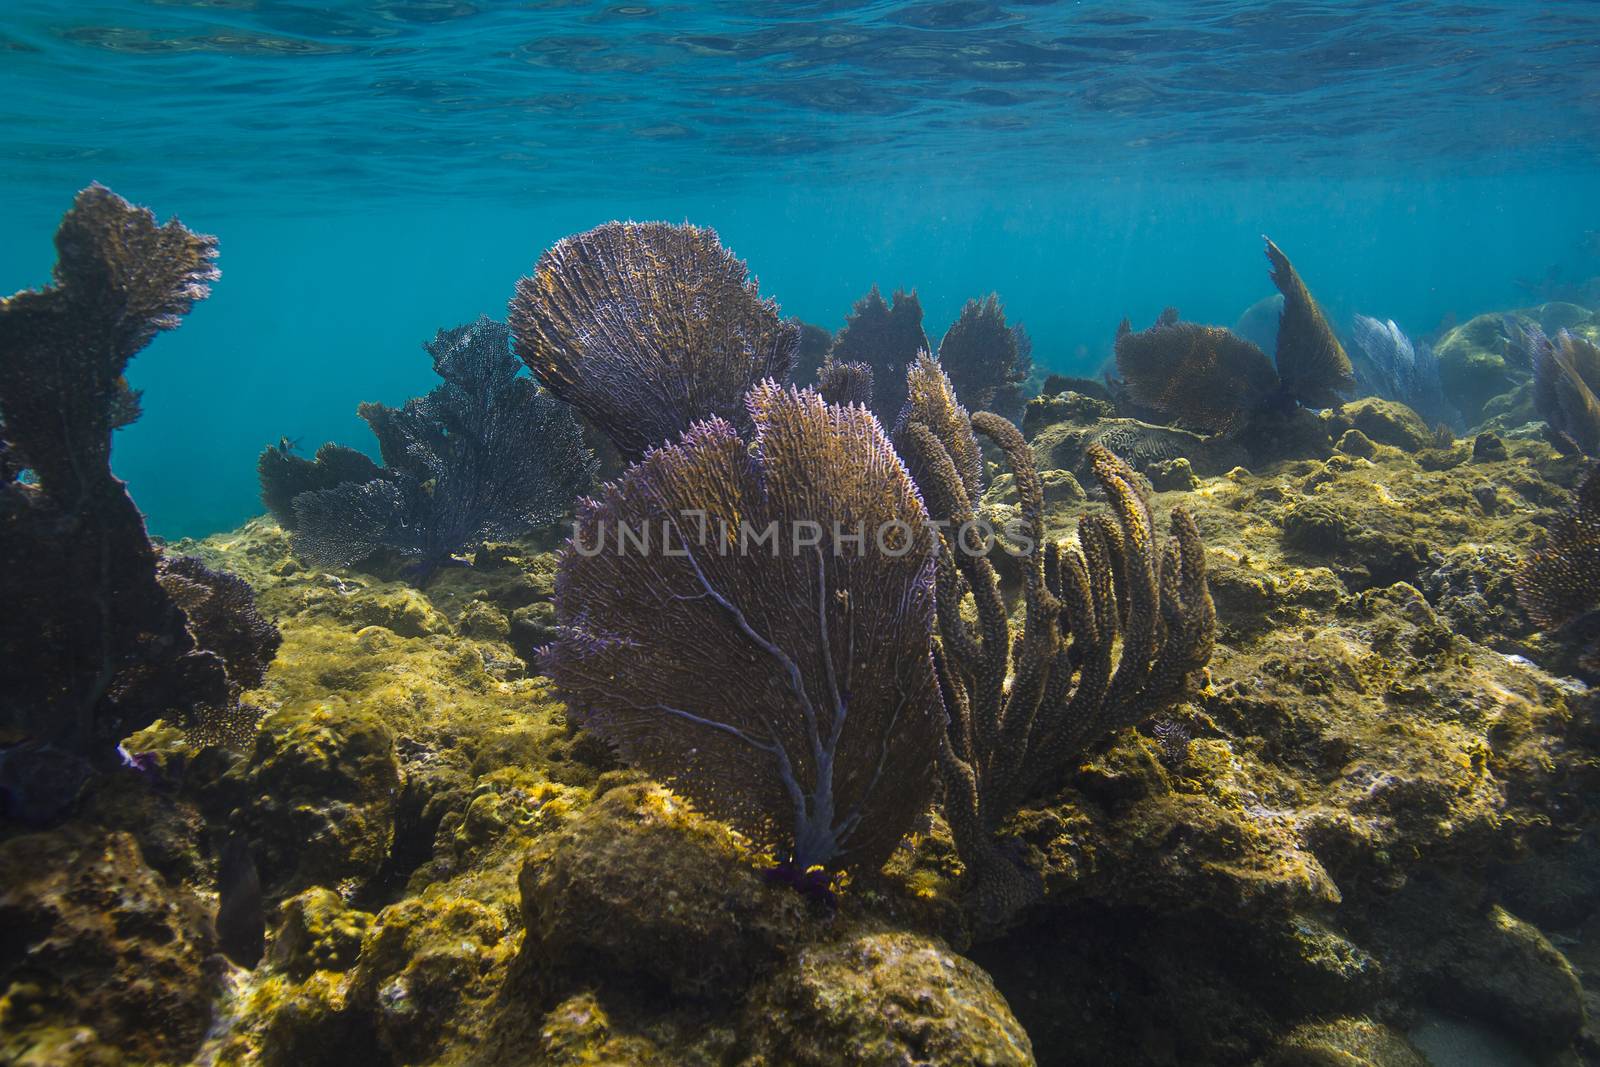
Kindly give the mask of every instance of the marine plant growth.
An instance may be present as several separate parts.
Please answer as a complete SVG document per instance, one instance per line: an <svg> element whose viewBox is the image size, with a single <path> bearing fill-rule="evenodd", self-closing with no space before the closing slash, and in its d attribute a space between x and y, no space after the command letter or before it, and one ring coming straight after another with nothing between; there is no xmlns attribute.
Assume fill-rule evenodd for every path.
<svg viewBox="0 0 1600 1067"><path fill-rule="evenodd" d="M1354 366L1358 387L1365 393L1405 404L1432 426L1443 426L1457 432L1465 428L1461 415L1445 397L1440 377L1438 360L1431 346L1425 341L1413 342L1393 320L1384 321L1358 314L1353 321Z"/></svg>
<svg viewBox="0 0 1600 1067"><path fill-rule="evenodd" d="M247 586L191 561L163 557L147 535L142 515L110 467L112 431L137 416L137 402L124 377L128 362L161 331L174 329L217 277L215 239L190 231L174 220L164 225L100 185L81 190L56 233L58 257L51 285L0 299L0 413L7 459L0 482L0 566L6 574L7 604L0 616L0 740L52 745L103 764L114 760L119 741L158 718L179 716L190 726L230 722L239 712L238 693L258 683L279 642L277 630L257 614Z"/></svg>
<svg viewBox="0 0 1600 1067"><path fill-rule="evenodd" d="M1153 327L1135 334L1124 319L1116 343L1117 366L1131 400L1195 430L1223 433L1240 432L1258 415L1291 411L1297 406L1320 408L1336 407L1356 383L1352 364L1314 299L1286 256L1268 239L1266 246L1273 282L1285 298L1278 326L1275 360L1270 360L1257 346L1224 328L1178 321L1175 312L1165 313Z"/></svg>
<svg viewBox="0 0 1600 1067"><path fill-rule="evenodd" d="M319 564L350 566L386 548L431 569L478 541L519 536L558 519L587 486L597 466L570 408L523 374L510 350L507 326L481 317L477 322L441 332L425 346L444 384L398 408L368 402L357 409L375 434L385 466L369 479L303 492L293 498L295 546L303 554ZM325 459L348 459L340 452Z"/></svg>
<svg viewBox="0 0 1600 1067"><path fill-rule="evenodd" d="M991 294L982 300L969 300L939 343L939 362L961 398L972 410L991 411L1013 421L1020 420L1027 398L1022 386L1031 372L1031 343L1019 326L1009 326L996 294Z"/></svg>
<svg viewBox="0 0 1600 1067"><path fill-rule="evenodd" d="M863 364L871 370L873 385L871 408L885 424L890 424L904 403L906 372L921 352L932 350L923 328L923 309L916 293L896 290L887 303L875 284L866 296L857 301L844 326L835 337L829 357L833 363Z"/></svg>

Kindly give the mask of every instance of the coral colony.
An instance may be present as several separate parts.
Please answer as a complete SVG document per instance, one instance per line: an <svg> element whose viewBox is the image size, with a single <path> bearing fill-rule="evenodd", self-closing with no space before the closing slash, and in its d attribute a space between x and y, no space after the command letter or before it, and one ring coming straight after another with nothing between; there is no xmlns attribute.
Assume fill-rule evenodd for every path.
<svg viewBox="0 0 1600 1067"><path fill-rule="evenodd" d="M1119 1063L1130 1015L1160 1022L1165 1057L1225 1046L1236 1062L1333 1062L1401 1038L1382 1019L1464 1001L1543 1052L1574 1048L1585 1022L1579 981L1557 949L1508 907L1565 907L1503 871L1532 847L1574 848L1593 775L1593 699L1578 681L1600 678L1600 318L1559 309L1473 319L1424 345L1389 321L1357 316L1347 350L1281 249L1265 246L1281 301L1273 358L1234 331L1165 313L1148 330L1115 332L1116 379L1051 377L1031 400L1032 344L993 295L969 302L933 350L915 292L860 299L837 334L787 319L711 229L616 221L556 242L514 286L507 324L480 317L425 344L440 385L398 407L360 404L382 460L331 442L307 459L285 438L258 457L264 517L182 555L155 544L110 462L112 433L140 415L127 363L210 292L217 243L91 185L61 221L53 283L0 301L0 813L0 1060L164 1062L433 1063L470 1043L496 1062L833 1062L1029 1064L1046 1041ZM1062 997L1106 1011L1054 1018ZM571 518L571 536L551 552L550 527Z"/></svg>

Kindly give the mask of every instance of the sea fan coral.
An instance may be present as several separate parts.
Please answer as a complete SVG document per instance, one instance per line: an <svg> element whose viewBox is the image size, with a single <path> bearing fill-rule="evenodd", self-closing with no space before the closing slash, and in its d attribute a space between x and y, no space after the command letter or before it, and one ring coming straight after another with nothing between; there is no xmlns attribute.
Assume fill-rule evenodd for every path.
<svg viewBox="0 0 1600 1067"><path fill-rule="evenodd" d="M874 374L871 366L865 363L840 363L829 358L822 366L818 375L817 390L827 403L836 405L853 404L870 407L873 398Z"/></svg>
<svg viewBox="0 0 1600 1067"><path fill-rule="evenodd" d="M923 311L917 294L896 290L892 296L892 304L886 303L875 284L867 295L857 301L845 325L836 336L830 356L834 361L864 363L873 370L874 392L871 408L885 424L890 423L900 410L905 398L904 388L907 369L922 352L932 350L922 325Z"/></svg>
<svg viewBox="0 0 1600 1067"><path fill-rule="evenodd" d="M1264 407L1277 392L1280 383L1270 360L1260 349L1224 328L1184 322L1157 325L1134 334L1124 319L1116 341L1117 366L1131 401L1163 413L1184 425L1207 432L1225 432L1238 428L1250 415Z"/></svg>
<svg viewBox="0 0 1600 1067"><path fill-rule="evenodd" d="M1287 393L1302 405L1313 408L1336 407L1355 384L1353 366L1318 305L1286 256L1270 239L1266 239L1266 254L1271 266L1271 278L1284 297L1284 306L1280 317L1275 358L1278 374Z"/></svg>
<svg viewBox="0 0 1600 1067"><path fill-rule="evenodd" d="M355 449L329 442L319 448L313 460L306 460L282 445L269 446L259 455L257 468L263 503L284 530L293 530L297 524L293 504L295 498L304 493L324 489L331 489L346 483L363 483L382 477L382 469L363 453Z"/></svg>
<svg viewBox="0 0 1600 1067"><path fill-rule="evenodd" d="M509 349L507 326L482 317L476 323L442 331L426 347L444 384L398 408L364 403L358 410L376 435L385 465L382 477L303 493L294 498L297 550L319 564L349 566L386 547L431 568L477 540L517 536L559 518L589 483L596 465L571 410L524 375Z"/></svg>
<svg viewBox="0 0 1600 1067"><path fill-rule="evenodd" d="M80 192L55 236L59 257L51 286L0 300L0 412L9 451L24 455L37 484L22 484L13 469L0 484L0 565L7 577L7 608L0 616L0 724L7 733L110 761L118 741L157 718L195 708L226 708L237 694L224 656L206 648L190 617L159 580L158 555L147 537L142 516L109 466L112 431L136 411L123 375L128 361L161 331L175 328L216 277L216 242L173 221L166 224L96 184Z"/></svg>
<svg viewBox="0 0 1600 1067"><path fill-rule="evenodd" d="M933 541L917 491L870 411L825 404L818 394L766 382L752 389L753 447L721 418L696 424L674 444L655 450L580 509L578 528L560 563L555 596L561 635L540 660L581 721L617 745L622 754L785 857L793 867L878 867L927 808L942 719L929 651L933 613Z"/></svg>
<svg viewBox="0 0 1600 1067"><path fill-rule="evenodd" d="M1550 529L1545 545L1530 556L1518 570L1515 581L1520 603L1536 624L1547 629L1559 628L1600 607L1600 464L1591 468L1578 488L1572 508L1557 519Z"/></svg>
<svg viewBox="0 0 1600 1067"><path fill-rule="evenodd" d="M790 377L796 385L809 386L818 381L818 377L833 343L833 334L825 328L809 323L799 322L800 331L796 354Z"/></svg>
<svg viewBox="0 0 1600 1067"><path fill-rule="evenodd" d="M992 411L1014 420L1020 418L1026 399L1021 386L1031 370L1031 356L1025 359L1019 347L1017 333L1007 325L1004 311L995 293L982 300L969 300L941 341L938 352L939 361L963 403L973 410Z"/></svg>
<svg viewBox="0 0 1600 1067"><path fill-rule="evenodd" d="M715 416L747 429L744 394L757 380L786 378L794 361L801 330L796 322L780 320L776 303L760 297L757 283L711 229L661 223L612 222L558 242L539 258L533 274L518 281L509 316L517 353L552 394L574 406L609 437L626 460L638 460L650 447L673 440L694 421Z"/></svg>
<svg viewBox="0 0 1600 1067"><path fill-rule="evenodd" d="M931 515L943 524L938 560L936 669L949 723L941 753L946 813L970 881L971 894L984 921L1001 924L1037 890L1001 852L993 836L1006 814L1061 775L1073 758L1111 733L1161 711L1187 696L1213 648L1216 616L1206 584L1204 550L1192 519L1179 508L1171 513L1171 539L1161 544L1148 505L1130 468L1101 446L1090 449L1094 471L1112 505L1112 516L1094 515L1079 524L1077 548L1046 541L1043 519L1043 490L1030 449L1014 425L988 412L973 415L969 429L949 410L939 420L946 436L909 412L897 429L896 444L910 459ZM970 452L974 428L1004 450L1016 482L1029 551L1024 568L1024 620L1021 635L1014 640L995 569L984 555L966 550L959 531L976 522L973 499L953 457Z"/></svg>
<svg viewBox="0 0 1600 1067"><path fill-rule="evenodd" d="M1353 322L1353 338L1357 355L1355 370L1359 386L1367 393L1407 405L1432 426L1444 426L1457 431L1464 429L1460 415L1445 398L1440 379L1438 362L1430 345L1425 342L1414 343L1393 320L1383 321L1357 314Z"/></svg>
<svg viewBox="0 0 1600 1067"><path fill-rule="evenodd" d="M1531 346L1535 408L1545 420L1551 440L1564 452L1600 457L1600 382L1600 348L1562 329L1553 343L1536 338Z"/></svg>

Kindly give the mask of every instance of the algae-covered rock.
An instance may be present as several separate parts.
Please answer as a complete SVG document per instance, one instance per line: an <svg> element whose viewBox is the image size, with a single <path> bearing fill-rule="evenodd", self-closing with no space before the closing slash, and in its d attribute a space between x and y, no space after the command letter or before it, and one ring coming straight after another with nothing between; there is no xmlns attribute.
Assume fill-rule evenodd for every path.
<svg viewBox="0 0 1600 1067"><path fill-rule="evenodd" d="M132 835L75 827L0 841L0 1062L59 1065L117 1062L185 1062L199 1046L210 1020L212 984L202 964L212 948L207 914L192 892L166 884L145 862Z"/></svg>
<svg viewBox="0 0 1600 1067"><path fill-rule="evenodd" d="M765 1063L804 1067L827 1067L846 1062L864 1067L895 1067L912 1064L940 1067L1002 1067L1035 1063L1031 1042L988 975L974 963L953 953L941 943L908 932L861 934L841 941L806 947L751 1000L748 1027Z"/></svg>
<svg viewBox="0 0 1600 1067"><path fill-rule="evenodd" d="M694 814L683 800L655 785L615 788L529 856L520 878L528 960L539 968L611 976L617 981L656 983L677 996L729 999L779 959L783 947L796 939L807 923L803 898L787 888L767 884L755 868L757 862L722 825Z"/></svg>
<svg viewBox="0 0 1600 1067"><path fill-rule="evenodd" d="M348 907L340 896L327 888L313 887L283 902L279 928L273 940L271 962L297 980L302 980L315 970L342 972L353 966L360 951L362 940L373 921L372 914Z"/></svg>
<svg viewBox="0 0 1600 1067"><path fill-rule="evenodd" d="M1478 316L1449 330L1435 345L1441 385L1446 397L1462 414L1470 427L1482 420L1484 407L1491 399L1510 390L1529 373L1508 363L1505 357L1506 335L1503 315L1496 313Z"/></svg>
<svg viewBox="0 0 1600 1067"><path fill-rule="evenodd" d="M1430 1067L1430 1062L1400 1034L1384 1025L1363 1016L1303 1024L1290 1032L1265 1060L1263 1067Z"/></svg>
<svg viewBox="0 0 1600 1067"><path fill-rule="evenodd" d="M333 703L283 709L265 718L248 764L230 774L264 885L272 893L292 893L309 886L335 887L366 882L378 872L389 853L401 780L393 734L383 719L366 709Z"/></svg>
<svg viewBox="0 0 1600 1067"><path fill-rule="evenodd" d="M1348 429L1356 430L1373 442L1398 448L1407 452L1418 452L1434 443L1435 435L1421 417L1403 403L1373 396L1356 399L1329 413L1330 431L1336 436Z"/></svg>

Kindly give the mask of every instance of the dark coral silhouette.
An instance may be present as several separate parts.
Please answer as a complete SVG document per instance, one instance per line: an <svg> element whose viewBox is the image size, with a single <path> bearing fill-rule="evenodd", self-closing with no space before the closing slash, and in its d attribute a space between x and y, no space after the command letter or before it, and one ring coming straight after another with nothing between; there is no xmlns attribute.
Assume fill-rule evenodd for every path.
<svg viewBox="0 0 1600 1067"><path fill-rule="evenodd" d="M753 446L721 418L696 424L677 443L655 450L580 509L579 526L560 563L555 594L561 634L540 660L582 722L617 745L624 757L673 784L709 812L732 823L795 867L876 868L927 809L942 717L929 652L933 611L933 542L916 489L870 411L827 405L818 394L769 382L752 389ZM834 541L835 531L865 534L860 541ZM768 531L775 541L752 543Z"/></svg>
<svg viewBox="0 0 1600 1067"><path fill-rule="evenodd" d="M686 225L613 222L559 241L541 256L532 275L519 280L509 313L517 353L552 394L574 406L610 438L626 461L638 460L650 447L671 441L696 420L716 416L747 429L744 395L757 380L788 377L802 332L796 322L780 320L776 303L762 298L744 263L721 245L714 230Z"/></svg>
<svg viewBox="0 0 1600 1067"><path fill-rule="evenodd" d="M833 334L825 328L809 323L799 322L800 333L794 363L790 373L791 380L798 385L809 386L817 382L822 368L833 343Z"/></svg>
<svg viewBox="0 0 1600 1067"><path fill-rule="evenodd" d="M896 417L905 399L905 374L920 353L932 350L922 325L923 311L917 294L896 290L892 296L892 304L886 302L875 284L867 295L857 301L845 325L836 336L830 355L835 362L864 363L872 369L874 383L872 409L887 426Z"/></svg>
<svg viewBox="0 0 1600 1067"><path fill-rule="evenodd" d="M972 410L992 411L1011 420L1019 420L1027 399L1022 387L1031 371L1031 341L1025 354L1019 343L1018 329L1007 325L1004 310L994 293L982 300L969 300L940 343L938 352L939 362L953 384L962 403Z"/></svg>
<svg viewBox="0 0 1600 1067"><path fill-rule="evenodd" d="M1336 407L1355 384L1353 366L1316 303L1291 264L1274 243L1266 241L1272 279L1284 296L1274 365L1257 346L1224 328L1181 322L1175 309L1167 308L1152 328L1135 334L1125 319L1118 331L1115 357L1128 399L1191 428L1209 432L1238 432L1257 414L1291 410L1298 405L1314 408Z"/></svg>
<svg viewBox="0 0 1600 1067"><path fill-rule="evenodd" d="M296 522L293 500L303 493L321 489L331 489L346 483L364 483L383 476L381 468L361 451L329 442L319 448L313 460L307 460L278 445L269 446L260 454L257 467L262 502L284 530L294 530Z"/></svg>
<svg viewBox="0 0 1600 1067"><path fill-rule="evenodd" d="M1519 601L1534 623L1546 629L1559 629L1600 608L1600 465L1593 465L1579 485L1572 508L1558 517L1550 528L1545 544L1529 556L1514 576Z"/></svg>
<svg viewBox="0 0 1600 1067"><path fill-rule="evenodd" d="M874 388L874 374L871 366L865 363L836 362L830 357L822 366L818 374L817 390L826 402L832 404L857 404L871 408Z"/></svg>
<svg viewBox="0 0 1600 1067"><path fill-rule="evenodd" d="M1136 723L1186 697L1211 654L1216 618L1205 580L1204 550L1193 522L1180 508L1171 513L1171 538L1159 541L1148 503L1129 468L1103 447L1091 447L1092 467L1112 506L1112 514L1090 516L1079 523L1077 548L1046 541L1042 489L1030 449L1015 426L990 412L973 415L968 426L948 389L942 394L949 406L932 424L927 418L939 391L927 388L921 417L909 409L897 428L896 444L908 459L933 519L944 523L938 559L936 669L949 721L941 756L947 817L968 874L971 895L982 921L1001 924L1039 890L1001 850L993 836L1006 814L1065 774L1073 759L1117 729ZM964 456L975 451L974 429L1005 452L1018 490L1029 549L1023 569L1024 622L1021 634L1013 636L995 569L983 555L962 549L958 531L977 518Z"/></svg>
<svg viewBox="0 0 1600 1067"><path fill-rule="evenodd" d="M7 576L7 604L0 616L0 719L6 733L110 762L121 739L159 717L194 716L231 708L249 670L230 677L230 654L207 648L206 611L192 618L161 580L162 564L127 489L110 471L111 434L138 410L123 375L128 362L160 331L175 328L216 277L216 242L173 221L159 226L153 216L96 184L80 192L55 236L59 256L51 285L0 300L0 407L8 453L27 457L25 464L10 463L0 487L0 567ZM262 663L270 659L277 634L248 607L245 589L228 590L231 617L252 616L244 628L258 643L252 654ZM36 482L18 481L22 466L35 474ZM224 645L246 634L223 633Z"/></svg>
<svg viewBox="0 0 1600 1067"><path fill-rule="evenodd" d="M351 566L386 548L431 569L477 541L521 536L562 516L588 484L596 465L571 410L523 374L510 351L507 326L482 317L473 324L442 331L425 346L444 384L398 408L368 403L357 409L375 433L385 466L379 477L299 494L294 499L296 550L320 565Z"/></svg>

